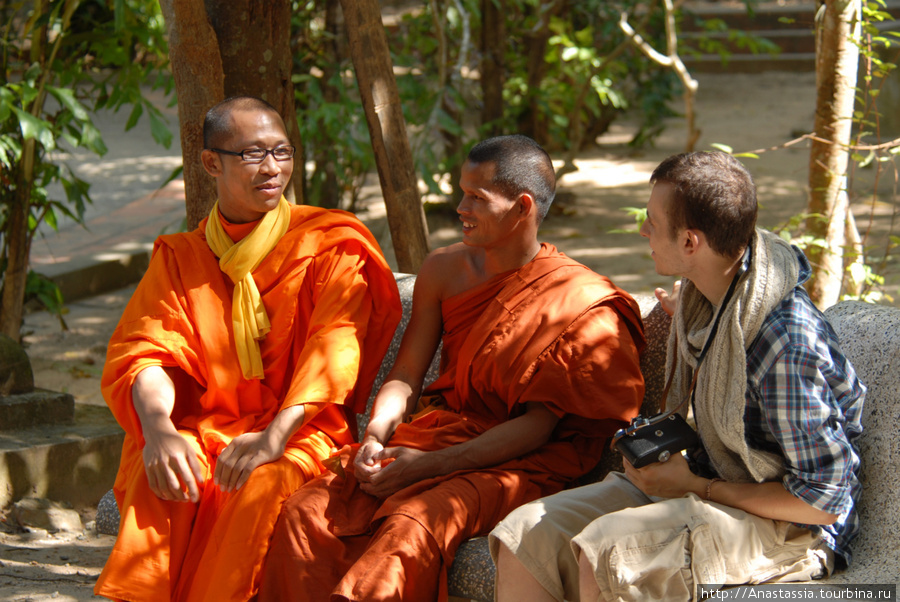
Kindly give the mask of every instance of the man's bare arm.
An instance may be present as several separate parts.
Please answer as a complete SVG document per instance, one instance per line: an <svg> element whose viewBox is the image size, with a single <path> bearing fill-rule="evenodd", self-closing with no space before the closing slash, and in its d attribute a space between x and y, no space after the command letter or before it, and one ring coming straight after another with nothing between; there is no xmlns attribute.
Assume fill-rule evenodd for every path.
<svg viewBox="0 0 900 602"><path fill-rule="evenodd" d="M178 432L171 418L175 400L175 388L172 380L163 367L151 366L139 372L132 387L133 405L140 421L144 438L143 459L150 489L161 499L173 501L188 501L197 502L199 498L199 486L204 480L204 472L197 457L196 452Z"/></svg>
<svg viewBox="0 0 900 602"><path fill-rule="evenodd" d="M404 333L395 363L385 380L374 401L371 417L355 460L355 471L358 479L364 483L383 467L381 463L372 457L383 450L384 446L400 422L413 411L420 395L425 376L439 344L442 331L441 298L441 276L446 259L432 255L424 263L414 289L410 321Z"/></svg>
<svg viewBox="0 0 900 602"><path fill-rule="evenodd" d="M278 460L283 456L290 437L306 422L312 418L325 404L306 403L287 407L281 410L263 431L247 433L235 437L217 459L214 475L214 482L225 492L238 490L245 484L254 470L264 464Z"/></svg>
<svg viewBox="0 0 900 602"><path fill-rule="evenodd" d="M392 460L379 474L371 476L370 483L362 483L361 488L368 493L380 497L385 497L415 482L461 470L485 468L498 465L528 453L544 445L550 438L559 418L541 403L529 403L525 414L495 426L473 439L441 450L426 452L404 448L387 448L374 456L376 460Z"/></svg>
<svg viewBox="0 0 900 602"><path fill-rule="evenodd" d="M786 490L781 482L749 483L735 483L718 481L711 484L709 479L697 476L691 472L685 459L679 454L664 463L655 463L637 470L625 462L625 474L638 488L648 495L670 498L680 497L692 491L704 500L708 489L711 501L727 505L766 518L805 524L832 524L837 519L836 515L815 508Z"/></svg>
<svg viewBox="0 0 900 602"><path fill-rule="evenodd" d="M542 446L548 442L559 420L558 416L548 409L544 404L531 402L527 404L526 414L497 425L476 438L457 445L434 452L435 460L445 467L446 473L461 470L493 466L524 455Z"/></svg>

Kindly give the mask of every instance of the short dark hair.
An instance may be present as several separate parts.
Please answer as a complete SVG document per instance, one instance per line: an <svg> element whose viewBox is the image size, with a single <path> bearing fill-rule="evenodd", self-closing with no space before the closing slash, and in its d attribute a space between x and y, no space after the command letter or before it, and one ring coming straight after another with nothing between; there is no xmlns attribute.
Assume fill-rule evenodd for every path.
<svg viewBox="0 0 900 602"><path fill-rule="evenodd" d="M727 257L737 257L751 240L756 226L757 208L756 188L751 175L744 165L730 154L717 151L702 151L671 156L658 165L651 175L650 184L664 182L673 185L672 201L668 208L670 236L674 237L679 229L695 229L704 233L713 251Z"/></svg>
<svg viewBox="0 0 900 602"><path fill-rule="evenodd" d="M495 172L491 184L495 186L508 198L515 198L523 192L527 192L534 197L537 206L538 224L544 219L555 196L556 178L552 162L546 151L535 140L523 135L508 135L489 138L478 143L468 153L467 160L473 164L491 162L495 163Z"/></svg>
<svg viewBox="0 0 900 602"><path fill-rule="evenodd" d="M278 117L278 121L281 123L282 129L286 131L283 119L277 109L267 102L256 97L248 96L234 96L226 99L218 103L208 110L205 116L203 127L203 138L204 148L213 148L222 146L232 133L229 127L229 115L236 110L243 110L269 112Z"/></svg>

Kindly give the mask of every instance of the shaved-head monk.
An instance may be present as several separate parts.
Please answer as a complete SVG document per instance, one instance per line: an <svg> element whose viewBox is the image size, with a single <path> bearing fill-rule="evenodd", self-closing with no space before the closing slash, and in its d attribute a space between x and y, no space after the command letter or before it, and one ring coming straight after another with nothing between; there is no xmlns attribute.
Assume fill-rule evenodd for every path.
<svg viewBox="0 0 900 602"><path fill-rule="evenodd" d="M363 410L375 375L401 315L396 282L371 234L355 217L345 212L290 205L282 195L292 174L294 150L278 111L258 98L230 98L210 109L205 120L202 165L216 181L218 202L194 232L162 236L156 242L150 266L129 303L110 342L102 383L104 396L126 434L114 491L122 515L118 539L94 590L98 595L125 600L246 600L255 595L270 536L282 504L299 486L318 475L331 451L355 440L348 418Z"/></svg>
<svg viewBox="0 0 900 602"><path fill-rule="evenodd" d="M304 486L286 502L275 530L260 589L259 600L446 601L446 572L461 541L487 532L514 507L560 489L595 466L608 437L637 413L644 392L638 354L644 343L641 319L636 302L610 282L537 239L538 227L555 195L555 175L549 155L531 139L523 136L505 136L482 141L470 151L459 182L464 195L458 208L464 242L432 252L421 268L415 286L411 316L395 364L375 400L371 418L360 445L343 450L339 465ZM443 342L439 378L423 391L423 380L433 355Z"/></svg>

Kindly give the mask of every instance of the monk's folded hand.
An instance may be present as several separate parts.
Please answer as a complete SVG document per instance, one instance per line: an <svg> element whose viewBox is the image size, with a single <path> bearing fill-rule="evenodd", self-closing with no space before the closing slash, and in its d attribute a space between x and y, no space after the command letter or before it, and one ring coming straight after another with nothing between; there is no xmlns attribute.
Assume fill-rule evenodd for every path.
<svg viewBox="0 0 900 602"><path fill-rule="evenodd" d="M360 488L368 494L381 498L387 497L410 485L431 477L438 476L442 472L432 463L433 455L428 452L404 447L389 447L374 455L374 459L381 463L381 470L371 476L368 482L360 482Z"/></svg>
<svg viewBox="0 0 900 602"><path fill-rule="evenodd" d="M196 503L199 499L199 485L204 482L204 474L195 451L181 435L173 428L153 430L148 428L144 430L145 445L142 451L145 470L150 488L159 499L171 501L190 501Z"/></svg>
<svg viewBox="0 0 900 602"><path fill-rule="evenodd" d="M627 478L646 495L667 498L673 498L682 497L691 491L704 498L707 480L692 473L685 458L680 454L674 454L665 462L656 462L638 469L633 467L627 460L623 460L624 471Z"/></svg>
<svg viewBox="0 0 900 602"><path fill-rule="evenodd" d="M354 472L358 482L363 483L367 483L371 481L371 477L382 469L383 464L381 460L376 460L374 456L382 452L384 448L380 442L373 438L367 438L361 444L354 459Z"/></svg>
<svg viewBox="0 0 900 602"><path fill-rule="evenodd" d="M260 432L246 433L234 438L217 459L214 475L214 482L224 492L230 492L240 489L247 481L254 469L262 465L279 459L283 456L286 443L265 430Z"/></svg>

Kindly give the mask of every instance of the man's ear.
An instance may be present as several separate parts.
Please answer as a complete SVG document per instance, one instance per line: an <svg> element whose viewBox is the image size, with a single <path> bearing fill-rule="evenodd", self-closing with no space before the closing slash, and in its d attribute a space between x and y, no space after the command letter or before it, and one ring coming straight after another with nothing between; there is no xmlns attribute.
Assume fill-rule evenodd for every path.
<svg viewBox="0 0 900 602"><path fill-rule="evenodd" d="M524 218L534 214L537 209L536 201L530 193L526 192L519 193L517 200L517 205L520 217Z"/></svg>
<svg viewBox="0 0 900 602"><path fill-rule="evenodd" d="M221 176L222 170L221 159L217 153L208 149L204 149L201 153L201 162L207 173L213 177Z"/></svg>
<svg viewBox="0 0 900 602"><path fill-rule="evenodd" d="M705 236L702 232L692 229L684 229L682 232L682 247L685 253L689 255L698 252L702 246L706 244Z"/></svg>

